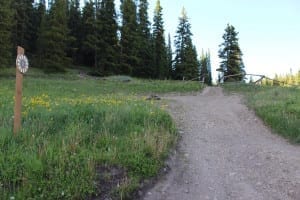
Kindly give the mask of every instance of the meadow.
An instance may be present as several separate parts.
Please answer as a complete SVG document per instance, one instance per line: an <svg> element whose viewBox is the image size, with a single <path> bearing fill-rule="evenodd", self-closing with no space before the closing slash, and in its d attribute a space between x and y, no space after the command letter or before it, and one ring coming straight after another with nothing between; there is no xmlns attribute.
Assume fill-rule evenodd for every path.
<svg viewBox="0 0 300 200"><path fill-rule="evenodd" d="M236 84L225 84L224 87L226 91L232 92L236 92L240 93L244 95L247 103L266 124L271 127L274 132L282 136L287 139L292 143L296 143L300 144L300 87L291 87L269 86L262 86L247 84Z"/></svg>
<svg viewBox="0 0 300 200"><path fill-rule="evenodd" d="M142 180L156 176L162 166L170 148L177 142L177 131L175 125L170 116L166 111L167 102L161 101L145 100L149 94L159 94L173 92L186 92L199 91L202 87L196 82L139 80L128 77L111 77L99 79L87 77L81 77L73 73L62 76L53 75L49 76L41 74L37 71L33 73L24 76L23 86L22 129L16 137L12 134L15 81L10 72L0 77L0 199L89 199L104 198L108 195L116 199L129 199Z"/></svg>

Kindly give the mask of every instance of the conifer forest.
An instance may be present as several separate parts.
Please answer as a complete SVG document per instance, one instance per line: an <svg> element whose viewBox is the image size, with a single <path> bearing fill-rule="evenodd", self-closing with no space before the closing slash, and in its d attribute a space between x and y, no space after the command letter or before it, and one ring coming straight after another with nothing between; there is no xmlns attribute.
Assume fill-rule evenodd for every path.
<svg viewBox="0 0 300 200"><path fill-rule="evenodd" d="M14 57L16 53L16 47L21 46L26 49L26 54L29 58L31 67L39 68L48 73L64 73L68 68L81 66L87 68L90 75L98 76L121 75L127 75L140 78L157 79L200 80L210 85L212 83L210 51L204 52L199 56L192 39L193 35L187 12L183 7L179 17L176 33L167 33L164 27L163 9L159 0L157 0L153 13L153 19L149 19L149 2L145 0L122 0L117 6L115 0L88 0L84 1L76 0L8 0L0 2L0 15L1 19L0 34L0 68L13 66ZM219 56L222 60L219 70L223 75L230 75L236 73L245 72L242 57L242 52L238 43L238 33L233 26L228 24L223 37L224 41L220 46ZM243 80L243 75L235 79Z"/></svg>
<svg viewBox="0 0 300 200"><path fill-rule="evenodd" d="M114 0L89 0L82 3L78 0L53 0L49 1L41 0L7 0L0 2L0 15L1 19L0 34L0 68L14 66L14 59L17 45L25 48L31 67L39 68L48 73L64 73L68 67L84 66L88 68L91 75L104 76L122 74L135 77L157 79L203 79L204 76L211 77L210 72L209 52L205 53L198 57L192 38L191 25L186 11L184 7L178 19L178 27L175 36L171 38L170 33L166 33L164 26L163 11L159 0L156 3L153 15L153 19L149 19L148 0L122 0L118 9Z"/></svg>

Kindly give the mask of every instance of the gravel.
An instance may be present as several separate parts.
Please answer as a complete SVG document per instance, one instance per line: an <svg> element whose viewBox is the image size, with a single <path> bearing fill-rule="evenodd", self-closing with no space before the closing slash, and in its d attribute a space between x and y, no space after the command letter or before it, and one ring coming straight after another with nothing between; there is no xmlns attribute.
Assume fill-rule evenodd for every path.
<svg viewBox="0 0 300 200"><path fill-rule="evenodd" d="M181 138L178 147L168 162L171 169L167 175L161 178L157 184L146 193L144 200L300 200L300 147L292 145L280 137L272 133L253 112L243 105L241 96L235 95L224 95L221 88L215 87L208 87L202 93L191 96L177 96L167 97L170 101L170 112L180 129Z"/></svg>

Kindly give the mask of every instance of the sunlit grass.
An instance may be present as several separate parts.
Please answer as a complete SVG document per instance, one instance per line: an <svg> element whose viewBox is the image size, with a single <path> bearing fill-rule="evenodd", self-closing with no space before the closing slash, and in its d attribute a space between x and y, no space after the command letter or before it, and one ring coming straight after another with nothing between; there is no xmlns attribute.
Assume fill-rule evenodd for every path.
<svg viewBox="0 0 300 200"><path fill-rule="evenodd" d="M168 106L165 102L159 105L152 101L145 100L148 94L156 93L192 91L201 89L198 83L190 82L162 81L146 81L134 79L125 83L114 78L103 80L87 79L83 80L79 78L70 80L33 78L25 76L23 87L22 130L15 138L12 133L14 97L14 80L9 78L1 79L0 96L0 148L0 199L84 199L97 193L95 184L96 180L96 167L105 165L123 167L127 174L126 181L115 190L115 196L129 197L130 192L137 187L140 180L146 178L155 176L161 167L170 147L176 142L176 129L171 117L163 110Z"/></svg>
<svg viewBox="0 0 300 200"><path fill-rule="evenodd" d="M228 84L223 87L227 90L233 92L238 92L244 94L250 107L254 109L258 116L262 118L264 122L270 126L275 132L290 140L291 142L296 143L300 143L300 88L292 87L282 87L260 86L248 85L232 84Z"/></svg>

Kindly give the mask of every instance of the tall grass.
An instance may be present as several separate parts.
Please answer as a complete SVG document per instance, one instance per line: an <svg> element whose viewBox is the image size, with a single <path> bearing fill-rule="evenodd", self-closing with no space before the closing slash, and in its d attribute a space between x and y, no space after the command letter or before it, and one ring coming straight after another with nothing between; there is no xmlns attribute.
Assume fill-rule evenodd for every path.
<svg viewBox="0 0 300 200"><path fill-rule="evenodd" d="M292 87L281 87L261 86L249 85L231 84L227 84L223 87L227 90L233 92L238 92L244 94L250 107L254 109L258 116L267 124L277 133L288 139L293 143L300 143L300 88Z"/></svg>
<svg viewBox="0 0 300 200"><path fill-rule="evenodd" d="M22 130L15 138L12 133L14 94L14 80L6 79L1 79L0 98L0 199L83 199L93 196L100 195L97 187L97 168L104 166L120 166L126 173L124 179L114 191L116 199L130 197L130 193L137 187L141 179L155 176L161 167L169 149L176 140L176 128L171 118L160 106L164 107L168 105L157 105L152 101L145 101L145 95L149 93L174 92L199 90L199 85L194 83L189 84L181 82L159 81L144 81L134 79L128 83L114 80L74 79L70 80L56 79L45 79L25 77L23 94L22 123Z"/></svg>

